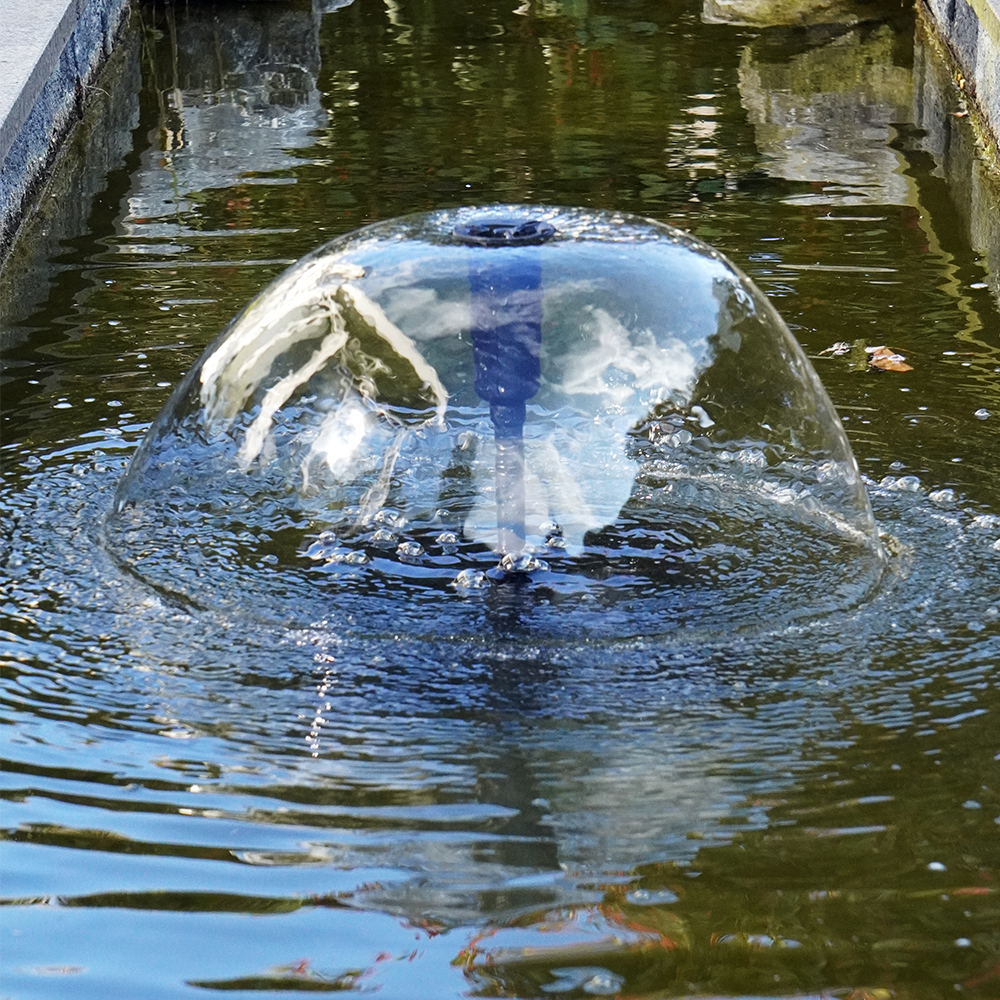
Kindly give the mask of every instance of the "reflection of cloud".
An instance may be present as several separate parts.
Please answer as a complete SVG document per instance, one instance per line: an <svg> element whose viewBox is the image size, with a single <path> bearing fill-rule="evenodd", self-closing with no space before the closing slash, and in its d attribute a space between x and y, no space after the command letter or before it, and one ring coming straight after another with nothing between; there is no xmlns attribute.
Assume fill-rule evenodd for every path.
<svg viewBox="0 0 1000 1000"><path fill-rule="evenodd" d="M666 339L666 346L661 346L650 332L631 332L604 310L597 307L588 307L593 319L587 326L588 346L586 350L564 356L562 390L568 394L603 395L611 402L622 403L638 391L666 388L684 392L690 390L695 378L696 361L687 344L676 338Z"/></svg>
<svg viewBox="0 0 1000 1000"><path fill-rule="evenodd" d="M898 155L888 147L892 123L909 119L912 110L912 71L892 63L892 30L885 28L863 37L854 31L786 61L772 63L761 60L757 45L749 45L744 51L739 70L740 95L754 128L757 147L770 158L770 173L791 180L824 184L823 189L788 200L798 203L839 204L907 204L910 200L908 182L901 176Z"/></svg>
<svg viewBox="0 0 1000 1000"><path fill-rule="evenodd" d="M440 338L452 338L469 327L469 301L443 300L435 289L409 285L403 287L391 288L386 292L384 306L386 314L390 317L405 317L405 325L413 340L419 342Z"/></svg>

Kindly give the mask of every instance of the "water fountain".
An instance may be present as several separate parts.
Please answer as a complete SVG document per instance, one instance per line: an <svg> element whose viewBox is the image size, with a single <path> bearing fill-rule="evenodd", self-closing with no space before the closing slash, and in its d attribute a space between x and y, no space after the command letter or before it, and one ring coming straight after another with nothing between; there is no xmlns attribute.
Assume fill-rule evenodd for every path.
<svg viewBox="0 0 1000 1000"><path fill-rule="evenodd" d="M1000 356L995 207L949 67L899 4L888 26L745 29L701 21L696 4L448 4L354 4L313 22L312 43L299 45L302 5L144 5L113 100L80 140L92 158L59 165L29 233L0 276L4 504L0 506L4 752L3 933L7 992L82 1000L119 993L368 989L389 1000L497 995L762 996L995 995L997 982L996 665L1000 660ZM257 459L243 470L241 425L205 445L199 381L171 412L189 423L149 446L153 464L129 478L134 505L108 517L129 461L162 405L228 320L290 263L350 227L459 202L525 201L626 209L692 230L730 254L772 300L813 362L848 432L880 529L898 539L883 584L870 545L850 541L852 486L824 489L776 464L738 469L721 456L730 413L752 413L758 363L676 329L680 316L717 330L717 300L680 292L701 272L734 287L722 266L638 220L584 275L590 302L630 331L689 341L706 390L682 391L670 418L677 445L626 426L615 444L624 502L598 527L540 533L536 457L558 410L560 254L585 250L557 211L513 213L557 230L537 245L465 246L457 227L508 213L456 213L431 234L427 256L454 253L455 365L403 313L401 271L393 292L350 278L415 345L449 394L443 421L477 414L423 521L362 523L333 493L352 485L317 451L307 472L278 432L318 405L305 390L278 409ZM505 272L537 273L538 387L525 399L525 547L506 553L497 528L495 426L477 383L475 334L507 323L501 301L473 316L475 269ZM437 430L434 395L415 374L412 409L383 510L402 514L412 457ZM863 369L824 348L859 338L907 353L910 373ZM314 355L305 339L247 401L246 423L268 389ZM794 140L796 108L820 130L794 146L817 170L795 170L774 131ZM362 414L378 431L399 409L376 410L351 358L329 360L359 382ZM620 304L644 282L658 286L663 322ZM309 70L306 90L249 87L283 68ZM862 163L867 190L846 183L825 136ZM595 503L598 483L584 460L563 448L558 455ZM755 349L769 378L797 381L775 345ZM647 279L619 280L619 254L648 257ZM366 355L402 368L381 338L354 334ZM771 502L784 486L834 513L810 520L801 501ZM747 439L781 443L781 426L768 417ZM383 406L397 380L371 373ZM880 107L839 99L858 84ZM171 480L169 447L192 476ZM270 37L273 60L244 46ZM501 570L504 556L547 563Z"/></svg>
<svg viewBox="0 0 1000 1000"><path fill-rule="evenodd" d="M876 585L885 560L861 478L837 415L802 350L767 299L722 255L682 232L637 217L584 210L497 206L443 211L378 223L333 241L290 268L252 301L202 356L159 415L120 486L107 527L109 547L131 572L182 602L289 624L320 621L373 634L481 635L484 623L553 638L588 634L618 639L694 627L704 634L757 627L859 602Z"/></svg>

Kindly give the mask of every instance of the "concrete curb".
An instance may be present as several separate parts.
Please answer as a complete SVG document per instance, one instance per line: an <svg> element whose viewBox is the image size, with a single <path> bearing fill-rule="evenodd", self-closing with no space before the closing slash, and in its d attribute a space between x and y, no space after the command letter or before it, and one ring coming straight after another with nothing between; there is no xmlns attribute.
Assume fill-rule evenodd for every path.
<svg viewBox="0 0 1000 1000"><path fill-rule="evenodd" d="M6 258L19 224L45 180L62 143L72 126L81 118L86 95L106 61L130 11L128 0L0 0L0 23L5 29L0 55L0 263Z"/></svg>
<svg viewBox="0 0 1000 1000"><path fill-rule="evenodd" d="M978 127L987 153L999 168L998 145L1000 141L1000 0L920 0L926 17L950 53L959 71L956 81L975 106Z"/></svg>

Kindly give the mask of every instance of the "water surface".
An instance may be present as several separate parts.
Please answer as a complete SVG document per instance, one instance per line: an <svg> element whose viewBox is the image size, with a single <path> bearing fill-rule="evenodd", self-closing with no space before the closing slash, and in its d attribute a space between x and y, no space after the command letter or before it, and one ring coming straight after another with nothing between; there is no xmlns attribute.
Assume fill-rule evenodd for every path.
<svg viewBox="0 0 1000 1000"><path fill-rule="evenodd" d="M872 995L993 997L1000 986L998 667L1000 660L1000 250L996 190L974 157L959 98L912 17L878 6L876 21L847 28L757 29L702 22L697 3L353 3L139 8L100 108L3 271L2 573L4 993L19 997L200 996L207 990L378 990L383 997ZM807 350L844 421L894 562L881 591L865 605L777 628L621 642L552 641L523 628L526 600L495 589L471 596L484 625L476 642L338 629L336 610L293 628L178 605L123 571L102 543L102 526L130 456L171 390L231 316L285 266L326 240L370 221L423 210L501 200L625 209L682 227L721 248L770 295ZM907 356L908 372L871 369L864 348L884 344ZM214 562L203 571L238 593L234 567ZM198 567L203 550L192 544L185 571Z"/></svg>

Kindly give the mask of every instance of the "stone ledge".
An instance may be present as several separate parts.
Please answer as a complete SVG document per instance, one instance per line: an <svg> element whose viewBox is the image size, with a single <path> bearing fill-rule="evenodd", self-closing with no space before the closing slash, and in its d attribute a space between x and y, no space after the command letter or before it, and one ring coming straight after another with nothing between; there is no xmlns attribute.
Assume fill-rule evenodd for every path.
<svg viewBox="0 0 1000 1000"><path fill-rule="evenodd" d="M5 27L0 64L0 264L4 260L23 216L40 189L62 143L74 123L80 119L87 92L109 56L130 10L128 0L0 0L0 21Z"/></svg>

